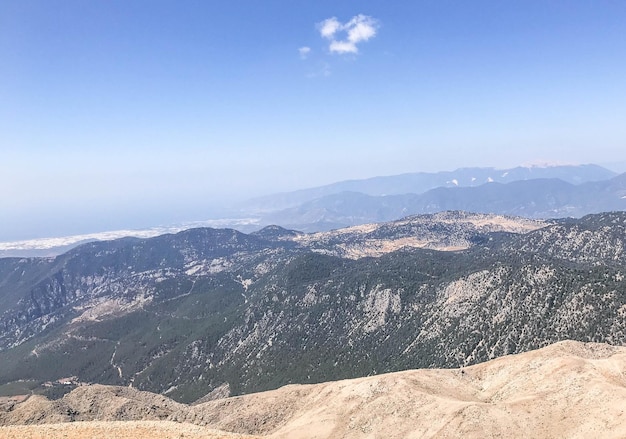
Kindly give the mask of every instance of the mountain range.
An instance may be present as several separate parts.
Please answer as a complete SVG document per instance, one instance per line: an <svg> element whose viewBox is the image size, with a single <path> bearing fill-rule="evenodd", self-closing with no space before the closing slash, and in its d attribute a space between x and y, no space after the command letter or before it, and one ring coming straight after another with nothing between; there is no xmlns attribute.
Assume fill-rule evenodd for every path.
<svg viewBox="0 0 626 439"><path fill-rule="evenodd" d="M581 217L587 214L626 209L626 178L597 165L566 165L560 166L525 166L500 170L492 168L467 168L435 173L416 173L339 182L329 185L254 199L222 212L222 218L153 227L141 230L124 230L71 236L0 243L0 257L56 256L86 242L124 236L149 237L203 226L232 228L247 233L272 225L308 232L326 231L355 225L391 221L410 215L432 213L449 210L460 210L540 218Z"/></svg>
<svg viewBox="0 0 626 439"><path fill-rule="evenodd" d="M616 176L615 172L594 164L584 165L531 165L505 169L499 169L487 167L476 167L460 168L453 171L407 173L393 176L381 176L358 180L342 181L323 186L265 196L250 200L240 207L249 212L266 213L296 207L308 202L328 196L348 192L355 192L372 196L378 196L412 194L420 194L439 187L474 187L493 182L505 184L517 181L540 179L558 179L574 185L592 181L606 180Z"/></svg>
<svg viewBox="0 0 626 439"><path fill-rule="evenodd" d="M626 209L626 173L606 180L572 184L560 179L539 179L520 180L505 184L492 182L470 187L439 187L420 194L413 193L398 195L375 196L357 192L345 192L324 196L287 209L266 213L261 218L261 223L280 224L284 226L307 231L329 230L359 224L388 221L409 215L432 213L449 210L459 210L539 218L581 217L587 214Z"/></svg>
<svg viewBox="0 0 626 439"><path fill-rule="evenodd" d="M147 239L131 238L85 244L55 258L0 258L0 390L17 387L55 397L66 390L45 382L96 383L130 386L190 402L212 395L241 395L294 383L313 383L418 368L466 366L505 355L533 350L564 339L621 344L626 340L626 277L626 212L591 214L580 219L534 220L488 214L448 212L406 218L388 223L308 234L273 226L248 235L231 229L199 228Z"/></svg>

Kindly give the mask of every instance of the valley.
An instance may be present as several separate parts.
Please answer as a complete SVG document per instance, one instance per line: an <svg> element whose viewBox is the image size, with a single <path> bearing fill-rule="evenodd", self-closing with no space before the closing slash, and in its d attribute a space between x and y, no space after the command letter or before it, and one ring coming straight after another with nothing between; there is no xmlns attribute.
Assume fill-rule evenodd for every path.
<svg viewBox="0 0 626 439"><path fill-rule="evenodd" d="M190 403L225 385L229 395L241 395L293 384L315 383L418 368L467 366L505 355L533 350L564 339L622 345L626 336L623 309L626 304L624 271L626 214L620 212L591 215L578 219L546 221L460 212L445 212L309 235L272 226L247 235L231 229L200 228L147 239L130 238L85 244L55 258L0 258L1 285L0 334L0 384L11 385L22 380L42 383L76 376L76 382L128 386L165 395L181 402ZM54 396L70 391L66 389L44 389L37 392Z"/></svg>

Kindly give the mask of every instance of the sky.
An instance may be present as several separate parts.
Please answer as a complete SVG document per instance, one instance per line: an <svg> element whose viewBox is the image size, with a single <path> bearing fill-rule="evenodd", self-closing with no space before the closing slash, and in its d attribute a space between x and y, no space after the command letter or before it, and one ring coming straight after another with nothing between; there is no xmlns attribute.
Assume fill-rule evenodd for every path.
<svg viewBox="0 0 626 439"><path fill-rule="evenodd" d="M531 162L596 163L626 169L626 2L619 0L376 1L214 0L3 0L0 7L0 240L23 239L206 219L220 206L259 195L316 186L343 180L421 171L430 172L473 166L505 168Z"/></svg>

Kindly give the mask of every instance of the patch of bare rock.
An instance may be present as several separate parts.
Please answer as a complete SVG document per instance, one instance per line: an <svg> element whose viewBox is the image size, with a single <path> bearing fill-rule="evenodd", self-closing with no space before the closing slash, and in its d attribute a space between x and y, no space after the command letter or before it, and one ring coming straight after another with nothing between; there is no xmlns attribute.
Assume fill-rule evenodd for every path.
<svg viewBox="0 0 626 439"><path fill-rule="evenodd" d="M626 348L600 344L565 341L535 351L504 357L462 369L413 370L370 377L311 385L291 385L273 391L216 400L192 406L177 403L165 397L132 389L93 385L78 388L56 402L34 396L8 410L0 410L0 437L107 437L97 435L72 436L71 430L89 425L102 429L134 425L124 421L150 421L152 426L180 425L186 428L207 428L205 437L230 437L229 433L274 438L513 438L593 437L614 438L626 437ZM108 437L201 437L192 435L172 436L164 430L162 435L142 434L136 436L111 433ZM44 435L37 429L68 428L67 436Z"/></svg>

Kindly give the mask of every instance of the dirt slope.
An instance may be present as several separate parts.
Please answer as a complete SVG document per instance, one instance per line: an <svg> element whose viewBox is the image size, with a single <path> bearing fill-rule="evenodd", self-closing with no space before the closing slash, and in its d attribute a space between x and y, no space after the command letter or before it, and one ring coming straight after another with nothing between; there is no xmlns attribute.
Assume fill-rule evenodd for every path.
<svg viewBox="0 0 626 439"><path fill-rule="evenodd" d="M118 420L163 419L203 425L219 430L277 438L459 438L520 437L551 438L626 437L626 348L591 343L563 342L536 351L501 358L460 370L416 370L314 385L292 385L273 391L214 401L192 406L178 404L161 396L128 389L99 386L81 387L58 401L51 402L34 396L5 413L0 410L0 425L60 422L71 420ZM6 427L0 427L0 437L6 437ZM170 437L165 432L163 436L134 436L139 437Z"/></svg>
<svg viewBox="0 0 626 439"><path fill-rule="evenodd" d="M307 386L289 386L270 392L203 404L204 416L213 412L213 425L224 430L268 434L275 438L311 438L315 437L350 438L374 437L399 438L448 437L544 437L626 437L626 348L588 343L562 342L537 351L502 358L460 370L416 370L358 379Z"/></svg>

